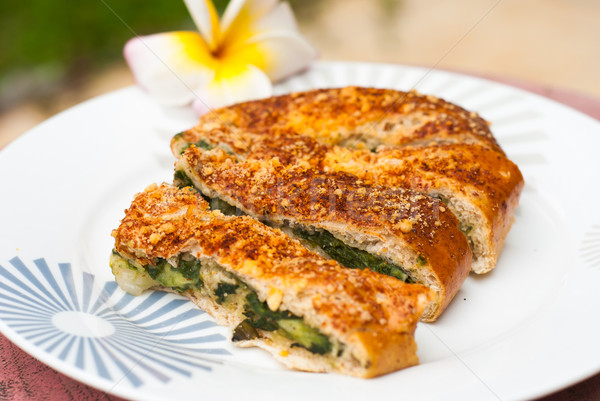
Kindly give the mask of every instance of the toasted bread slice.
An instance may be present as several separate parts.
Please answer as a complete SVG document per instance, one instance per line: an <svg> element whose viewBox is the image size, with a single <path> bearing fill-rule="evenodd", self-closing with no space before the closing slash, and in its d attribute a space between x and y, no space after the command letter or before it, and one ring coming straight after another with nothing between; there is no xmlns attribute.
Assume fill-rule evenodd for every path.
<svg viewBox="0 0 600 401"><path fill-rule="evenodd" d="M233 340L239 346L258 346L268 351L277 359L290 368L318 372L335 372L361 377L372 377L388 373L418 363L414 333L419 317L434 296L428 288L403 282L368 270L348 269L312 253L277 229L270 228L249 217L230 217L208 209L208 205L197 192L189 188L179 189L165 184L151 186L136 196L119 227L113 231L116 245L110 262L119 286L136 295L149 288L180 292L212 315L218 323L233 328Z"/></svg>
<svg viewBox="0 0 600 401"><path fill-rule="evenodd" d="M342 172L323 173L309 166L285 166L276 159L241 161L219 148L206 150L191 145L176 163L176 184L182 186L191 185L208 198L220 200L226 210L232 207L266 223L284 229L289 235L301 238L308 247L332 258L349 267L368 267L402 279L424 284L433 289L437 296L435 302L429 305L423 316L423 320L434 321L451 301L468 275L471 264L471 252L466 238L458 227L458 221L439 200L413 191L399 188L394 189L366 184L355 176Z"/></svg>

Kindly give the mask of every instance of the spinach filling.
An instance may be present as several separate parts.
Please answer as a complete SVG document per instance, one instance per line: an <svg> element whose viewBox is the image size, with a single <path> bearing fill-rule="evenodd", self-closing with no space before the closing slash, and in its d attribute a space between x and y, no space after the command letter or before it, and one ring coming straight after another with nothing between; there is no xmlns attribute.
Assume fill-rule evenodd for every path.
<svg viewBox="0 0 600 401"><path fill-rule="evenodd" d="M276 331L293 341L293 346L298 346L318 354L327 354L334 348L328 338L318 330L307 325L302 318L287 311L271 311L266 302L261 302L255 292L241 282L231 283L220 281L213 292L217 303L221 305L227 302L227 297L237 293L239 289L242 294L246 293L244 311L245 320L235 328L233 335L233 341L249 340L259 336L257 329L268 331ZM159 259L156 265L146 265L145 269L152 279L164 286L181 292L191 288L200 288L204 286L200 271L202 266L200 260L184 256L179 259L178 268L174 267L164 259Z"/></svg>
<svg viewBox="0 0 600 401"><path fill-rule="evenodd" d="M192 181L183 170L176 170L174 174L174 183L180 188L188 187L193 187L195 188L193 183Z"/></svg>
<svg viewBox="0 0 600 401"><path fill-rule="evenodd" d="M468 241L469 245L471 249L474 249L474 245L471 234L473 227L469 225L467 225L461 222L459 225L459 229L464 233Z"/></svg>
<svg viewBox="0 0 600 401"><path fill-rule="evenodd" d="M193 182L189 177L183 170L177 170L174 175L174 183L180 188L188 187L192 187L197 190L207 202L211 210L220 210L224 215L231 216L237 216L246 215L243 211L221 199L217 198L211 198L205 195L197 188L195 186Z"/></svg>
<svg viewBox="0 0 600 401"><path fill-rule="evenodd" d="M203 286L203 282L200 276L201 263L198 259L192 258L188 260L181 258L178 263L179 268L175 268L164 259L159 259L156 265L147 265L146 270L150 277L162 285L176 290L181 292L194 287L199 288Z"/></svg>
<svg viewBox="0 0 600 401"><path fill-rule="evenodd" d="M321 354L325 354L331 352L333 346L329 339L317 329L309 326L299 317L294 315L288 311L272 311L265 302L261 302L258 298L257 294L253 292L249 292L246 296L246 305L244 313L246 319L235 328L233 335L233 341L249 340L258 336L256 329L260 329L266 331L274 331L279 330L280 333L294 342L291 346L296 346L304 348L314 353Z"/></svg>
<svg viewBox="0 0 600 401"><path fill-rule="evenodd" d="M203 195L204 199L208 202L211 210L220 210L224 215L229 216L237 216L246 215L243 211L232 205L218 198L210 198Z"/></svg>
<svg viewBox="0 0 600 401"><path fill-rule="evenodd" d="M195 145L195 146L204 150L211 150L215 148L216 147L207 142L202 139L194 143L189 143L183 147L180 151L180 154L183 154L187 148L188 149L191 145ZM175 138L179 139L182 135L180 135L181 133L180 134L176 134Z"/></svg>
<svg viewBox="0 0 600 401"><path fill-rule="evenodd" d="M359 249L347 245L343 242L335 237L329 232L324 230L311 232L302 228L297 227L292 230L293 234L320 248L330 257L346 267L363 269L368 268L379 273L388 275L399 279L408 283L415 283L401 267L386 261L382 258ZM426 263L425 258L419 257L418 263Z"/></svg>
<svg viewBox="0 0 600 401"><path fill-rule="evenodd" d="M216 291L215 289L214 294L217 299L217 303L221 305L226 301L227 296L231 294L235 294L240 285L223 282L220 282L217 286Z"/></svg>
<svg viewBox="0 0 600 401"><path fill-rule="evenodd" d="M180 155L184 153L187 149L193 145L198 148L208 151L214 149L218 147L222 149L229 155L234 155L233 151L227 148L227 145L221 145L223 146L215 145L211 144L213 143L208 142L203 139L201 139L196 142L189 142L185 143L185 145L180 148L179 153ZM183 137L183 133L179 133L174 136L174 139L179 140ZM240 161L236 158L235 161L237 163Z"/></svg>
<svg viewBox="0 0 600 401"><path fill-rule="evenodd" d="M473 229L473 226L465 224L462 220L459 224L459 229L466 237L471 250L475 249L474 248L474 244L471 233ZM437 194L435 195L431 195L432 197L440 200L444 205L448 206L449 204L449 199L441 195Z"/></svg>
<svg viewBox="0 0 600 401"><path fill-rule="evenodd" d="M266 331L275 331L293 341L292 345L304 348L314 353L323 354L331 352L333 346L328 337L323 334L317 329L306 324L302 318L295 315L288 311L272 311L265 302L260 301L257 294L242 282L231 276L235 283L220 281L212 292L217 303L221 305L225 304L230 296L237 293L241 296L245 295L244 312L245 320L236 327L233 333L233 341L248 340L259 337L258 329ZM190 255L182 255L177 262L178 267L174 267L165 259L159 258L154 265L141 266L153 280L165 287L169 287L179 292L194 288L206 288L201 276L202 262ZM137 272L137 268L113 250L115 257L111 263L116 264L120 262L122 266Z"/></svg>

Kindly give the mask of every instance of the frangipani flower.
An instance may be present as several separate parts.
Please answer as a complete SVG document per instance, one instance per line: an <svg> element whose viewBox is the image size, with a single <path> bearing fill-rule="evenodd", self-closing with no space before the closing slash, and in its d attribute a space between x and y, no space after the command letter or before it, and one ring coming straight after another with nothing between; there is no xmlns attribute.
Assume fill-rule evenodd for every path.
<svg viewBox="0 0 600 401"><path fill-rule="evenodd" d="M138 84L163 104L177 106L192 104L199 113L207 112L209 108L214 108L242 101L270 96L272 92L272 81L276 81L304 69L316 56L315 49L299 34L293 13L289 5L278 0L231 0L220 20L212 0L184 0L199 32L187 31L169 32L134 38L125 45L124 54Z"/></svg>

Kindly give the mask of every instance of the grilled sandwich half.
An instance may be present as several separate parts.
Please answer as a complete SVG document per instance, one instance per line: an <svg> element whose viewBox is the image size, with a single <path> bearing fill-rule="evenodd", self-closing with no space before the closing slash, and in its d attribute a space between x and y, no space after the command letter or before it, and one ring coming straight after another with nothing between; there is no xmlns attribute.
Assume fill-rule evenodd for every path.
<svg viewBox="0 0 600 401"><path fill-rule="evenodd" d="M434 296L428 288L398 280L366 269L348 269L314 254L278 230L266 226L247 216L226 216L218 211L211 211L203 198L191 188L180 189L165 184L151 186L136 196L119 227L113 231L115 246L111 259L112 270L120 287L136 296L148 288L177 292L185 296L212 315L218 323L233 328L232 341L243 347L256 346L266 350L288 367L307 371L339 373L362 377L378 376L418 363L414 333L419 318Z"/></svg>
<svg viewBox="0 0 600 401"><path fill-rule="evenodd" d="M433 289L436 294L435 301L428 306L423 315L423 320L434 321L451 301L468 275L471 264L471 252L466 238L458 227L458 221L440 200L407 189L370 185L353 175L342 172L321 172L308 165L283 165L277 158L265 160L242 160L220 148L208 150L191 145L176 162L175 183L180 186L193 186L209 200L212 206L228 214L246 214L265 223L282 229L289 235L300 240L309 248L350 268L369 268L405 281L423 284Z"/></svg>
<svg viewBox="0 0 600 401"><path fill-rule="evenodd" d="M344 172L353 174L367 183L391 187L409 188L440 199L455 215L460 220L460 228L468 238L473 255L472 271L476 273L487 273L495 267L505 239L510 229L524 183L520 169L502 153L480 144L448 143L428 146L378 147L377 152L366 150L352 149L321 143L313 138L298 134L286 134L268 135L245 131L203 130L197 127L184 134L188 139L201 144L207 149L220 147L241 160L268 160L274 158L287 165L304 165L327 172ZM178 144L180 139L176 138L173 142L177 147L173 150L180 151L186 147Z"/></svg>

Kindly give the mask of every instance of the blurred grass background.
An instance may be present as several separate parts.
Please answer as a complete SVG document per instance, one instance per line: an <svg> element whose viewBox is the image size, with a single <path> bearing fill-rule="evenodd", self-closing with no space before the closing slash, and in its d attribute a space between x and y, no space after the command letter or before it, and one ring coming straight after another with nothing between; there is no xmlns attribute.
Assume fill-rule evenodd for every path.
<svg viewBox="0 0 600 401"><path fill-rule="evenodd" d="M195 29L183 1L148 0L118 1L67 1L29 0L25 1L1 1L0 6L0 24L4 38L0 63L0 85L2 89L0 99L0 111L25 98L33 97L41 100L66 86L73 87L85 84L91 75L99 73L121 58L123 44L136 33L140 35L179 29ZM227 1L222 0L214 2L222 9Z"/></svg>
<svg viewBox="0 0 600 401"><path fill-rule="evenodd" d="M450 69L490 76L500 76L568 89L593 96L600 96L600 45L600 1L589 0L295 0L290 2L296 14L301 31L320 51L322 59L390 62ZM195 28L182 0L58 0L2 0L0 6L0 148L22 132L51 115L93 96L134 83L122 57L123 44L136 33L142 35L166 31ZM228 0L215 0L216 6L222 11Z"/></svg>

